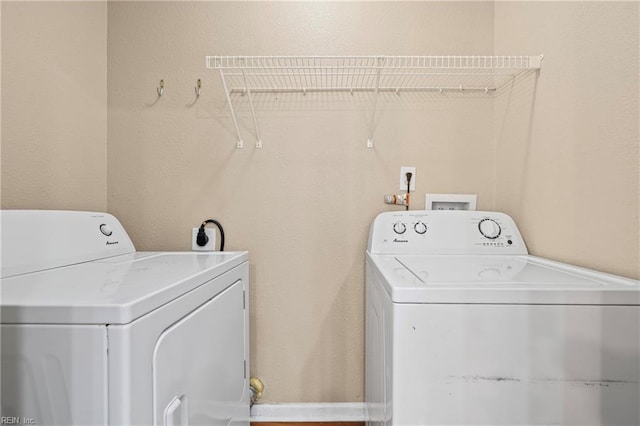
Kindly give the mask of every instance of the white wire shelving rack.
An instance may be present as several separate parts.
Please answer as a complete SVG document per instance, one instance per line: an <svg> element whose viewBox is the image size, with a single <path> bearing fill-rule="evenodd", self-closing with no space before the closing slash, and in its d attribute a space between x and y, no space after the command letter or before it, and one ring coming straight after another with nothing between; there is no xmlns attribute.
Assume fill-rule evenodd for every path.
<svg viewBox="0 0 640 426"><path fill-rule="evenodd" d="M206 68L219 71L237 136L237 147L242 149L243 143L231 97L235 93L240 93L248 97L256 139L256 147L261 149L262 145L252 94L269 93L357 92L372 92L372 122L367 147L373 147L373 126L379 94L385 92L400 94L404 92L431 92L442 93L454 91L458 93L481 93L492 95L513 81L521 73L540 70L543 55L535 56L206 56Z"/></svg>

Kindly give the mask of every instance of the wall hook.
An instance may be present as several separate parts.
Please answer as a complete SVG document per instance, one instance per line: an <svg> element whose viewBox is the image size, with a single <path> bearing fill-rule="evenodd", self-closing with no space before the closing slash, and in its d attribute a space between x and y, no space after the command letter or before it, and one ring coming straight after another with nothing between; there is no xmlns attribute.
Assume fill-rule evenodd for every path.
<svg viewBox="0 0 640 426"><path fill-rule="evenodd" d="M164 90L164 80L160 80L159 85L159 87L157 87L157 93L159 97L163 96Z"/></svg>
<svg viewBox="0 0 640 426"><path fill-rule="evenodd" d="M199 97L201 93L201 89L202 85L201 79L198 79L196 83L196 87L193 89L195 89L196 97Z"/></svg>

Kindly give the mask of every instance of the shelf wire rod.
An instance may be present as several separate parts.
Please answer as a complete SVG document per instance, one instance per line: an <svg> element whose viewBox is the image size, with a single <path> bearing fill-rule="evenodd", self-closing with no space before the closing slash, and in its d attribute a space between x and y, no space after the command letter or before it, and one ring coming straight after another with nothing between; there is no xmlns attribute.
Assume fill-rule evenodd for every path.
<svg viewBox="0 0 640 426"><path fill-rule="evenodd" d="M339 68L336 66L334 66L332 74L333 74L333 83L331 83L335 86L339 86L344 87L344 83L343 78L344 77L343 73L339 72Z"/></svg>
<svg viewBox="0 0 640 426"><path fill-rule="evenodd" d="M295 67L291 63L288 68L288 78L290 82L296 86L300 87L301 83L299 77L295 74L297 74Z"/></svg>
<svg viewBox="0 0 640 426"><path fill-rule="evenodd" d="M359 59L354 62L357 67L357 72L352 73L350 84L351 89L359 87L363 87L362 81L362 77L365 72L366 65L365 61L363 59ZM363 66L363 62L364 64L365 66Z"/></svg>
<svg viewBox="0 0 640 426"><path fill-rule="evenodd" d="M296 68L292 68L291 71L291 78L295 85L299 87L304 87L302 76L298 73Z"/></svg>
<svg viewBox="0 0 640 426"><path fill-rule="evenodd" d="M286 77L285 81L290 85L295 85L293 86L299 87L298 80L297 82L295 68L288 60L288 64L286 68L287 74L286 72Z"/></svg>
<svg viewBox="0 0 640 426"><path fill-rule="evenodd" d="M271 71L271 75L269 76L270 84L270 88L274 89L280 87L287 85L283 81L283 75L287 72L282 65L281 58L277 57L279 58L275 58L275 62L276 70Z"/></svg>
<svg viewBox="0 0 640 426"><path fill-rule="evenodd" d="M267 68L268 64L265 58L256 58L254 66L257 68L257 72L252 72L255 77L256 87L263 87L267 88L272 89L272 86L269 81Z"/></svg>
<svg viewBox="0 0 640 426"><path fill-rule="evenodd" d="M392 71L397 71L397 74L399 74L400 78L394 78L396 73L396 72L388 73L389 84L385 85L390 87L395 86L396 88L395 94L398 95L400 91L400 87L404 87L402 83L407 80L408 76L408 71L400 72L401 69L406 69L406 64L405 61L394 61L394 67L392 67ZM401 68L404 66L405 68Z"/></svg>
<svg viewBox="0 0 640 426"><path fill-rule="evenodd" d="M261 76L260 80L263 87L268 88L268 89L273 91L274 85L274 79L275 77L273 75L274 71L273 70L268 68L268 64L263 63L261 66Z"/></svg>
<svg viewBox="0 0 640 426"><path fill-rule="evenodd" d="M315 63L312 61L309 62L309 67L307 68L309 75L309 83L310 83L308 87L321 87L318 80L317 71L315 67Z"/></svg>
<svg viewBox="0 0 640 426"><path fill-rule="evenodd" d="M350 89L350 93L353 95L353 91L354 87L358 87L357 84L358 79L359 75L361 72L361 67L359 67L359 69L348 76L348 84ZM361 64L361 60L356 60L356 65L357 65Z"/></svg>
<svg viewBox="0 0 640 426"><path fill-rule="evenodd" d="M284 68L281 63L282 59L278 57L273 65L276 69L269 70L269 74L267 78L270 83L270 87L273 88L284 86L285 84L283 80L283 75L287 72Z"/></svg>
<svg viewBox="0 0 640 426"><path fill-rule="evenodd" d="M349 92L352 97L354 94L353 87L354 89L355 83L356 73L347 73L346 76L346 80L345 85L349 88Z"/></svg>
<svg viewBox="0 0 640 426"><path fill-rule="evenodd" d="M321 63L319 61L312 59L308 62L309 67L310 79L311 85L314 87L322 87L319 77L318 65Z"/></svg>
<svg viewBox="0 0 640 426"><path fill-rule="evenodd" d="M286 63L282 63L282 59L280 60L281 66L284 72L281 75L279 80L283 85L292 84L292 78L291 80L292 71L293 71L290 64Z"/></svg>
<svg viewBox="0 0 640 426"><path fill-rule="evenodd" d="M407 73L401 75L395 76L393 76L393 84L396 88L396 94L400 94L400 89L402 88L409 87L407 83L411 77L411 73L407 72Z"/></svg>
<svg viewBox="0 0 640 426"><path fill-rule="evenodd" d="M378 66L376 71L375 84L375 90L373 103L373 107L371 119L370 135L367 144L367 148L373 148L373 136L375 127L375 123L377 104L378 100L379 88L380 77L383 61L384 63L384 57L380 57L378 61Z"/></svg>
<svg viewBox="0 0 640 426"><path fill-rule="evenodd" d="M414 73L407 73L407 75L406 79L403 83L407 88L411 88L419 85L420 81L421 81L419 73L418 73L412 72Z"/></svg>
<svg viewBox="0 0 640 426"><path fill-rule="evenodd" d="M375 63L374 65L370 67L364 68L364 75L363 73L364 81L363 79L365 85L375 88L375 83L377 72Z"/></svg>
<svg viewBox="0 0 640 426"><path fill-rule="evenodd" d="M241 73L240 75L244 90L244 96L251 89L250 84L254 83L253 90L257 87L268 87L268 81L265 77L264 61L261 57L251 58L248 65L246 59L239 64ZM250 72L249 76L246 76L246 70L248 66L250 66L249 70Z"/></svg>
<svg viewBox="0 0 640 426"><path fill-rule="evenodd" d="M396 87L395 94L399 95L401 88L406 87L406 82L410 75L408 72L398 73L397 71L392 73L388 73L387 76L388 84L384 84L385 87Z"/></svg>
<svg viewBox="0 0 640 426"><path fill-rule="evenodd" d="M344 71L345 67L343 62L345 61L339 60L334 62L335 78L335 84L340 87L349 88L348 73Z"/></svg>
<svg viewBox="0 0 640 426"><path fill-rule="evenodd" d="M367 87L366 77L369 69L370 65L366 59L361 59L359 62L358 68L357 79L355 82L354 86L357 87Z"/></svg>
<svg viewBox="0 0 640 426"><path fill-rule="evenodd" d="M354 88L340 87L310 88L294 87L286 87L277 89L263 88L257 88L251 89L251 94L262 93L304 93L343 92L353 93L364 92L371 92L375 93L375 88L369 87L359 87ZM399 87L394 85L393 87L387 87L381 86L378 90L379 93L393 93L404 92L409 93L414 92L437 91L459 91L461 85L455 86L425 86ZM491 92L500 88L505 84L502 84L497 87L492 85L470 86L463 85L464 91L487 91ZM243 88L232 88L230 93L235 93L239 92L246 95L247 91Z"/></svg>
<svg viewBox="0 0 640 426"><path fill-rule="evenodd" d="M309 70L305 68L304 70L303 68L303 75L304 85L303 83L304 94L306 94L306 89L307 87L311 87L310 82ZM305 61L301 58L297 63L299 64L297 65L304 65Z"/></svg>
<svg viewBox="0 0 640 426"><path fill-rule="evenodd" d="M244 82L247 92L249 102L251 111L252 119L254 127L256 138L256 148L262 148L262 141L260 135L256 117L255 110L251 94L251 90L248 84L245 70L246 69L242 68L242 73Z"/></svg>
<svg viewBox="0 0 640 426"><path fill-rule="evenodd" d="M233 106L230 96L230 92L228 89L224 73L222 68L220 68L219 71L228 105L230 110L233 124L236 131L237 137L237 143L236 147L239 149L243 148L243 140L242 140L237 120Z"/></svg>
<svg viewBox="0 0 640 426"><path fill-rule="evenodd" d="M318 71L320 72L321 79L321 83L320 87L325 88L323 87L328 87L327 78L327 74L326 72L322 72L322 67L320 67Z"/></svg>

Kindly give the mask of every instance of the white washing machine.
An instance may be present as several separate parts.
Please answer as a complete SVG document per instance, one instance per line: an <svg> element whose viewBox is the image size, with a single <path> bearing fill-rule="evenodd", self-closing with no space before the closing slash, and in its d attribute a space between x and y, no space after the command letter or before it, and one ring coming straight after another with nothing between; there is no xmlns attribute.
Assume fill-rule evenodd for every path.
<svg viewBox="0 0 640 426"><path fill-rule="evenodd" d="M249 425L248 352L248 254L244 252L136 252L131 240L116 218L104 213L56 211L6 211L1 212L2 254L2 278L0 290L1 342L1 415L4 423L65 425Z"/></svg>
<svg viewBox="0 0 640 426"><path fill-rule="evenodd" d="M383 213L371 225L366 262L366 399L370 425L640 425L640 282L552 261L529 255L515 223L506 214L475 211L410 211Z"/></svg>

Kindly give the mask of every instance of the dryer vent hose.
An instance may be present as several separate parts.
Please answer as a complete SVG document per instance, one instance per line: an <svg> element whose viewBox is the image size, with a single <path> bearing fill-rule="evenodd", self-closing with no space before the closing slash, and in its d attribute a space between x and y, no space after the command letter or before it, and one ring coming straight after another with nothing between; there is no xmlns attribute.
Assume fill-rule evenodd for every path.
<svg viewBox="0 0 640 426"><path fill-rule="evenodd" d="M250 377L250 382L251 402L250 405L252 406L261 398L264 390L264 385L260 379L256 377Z"/></svg>

